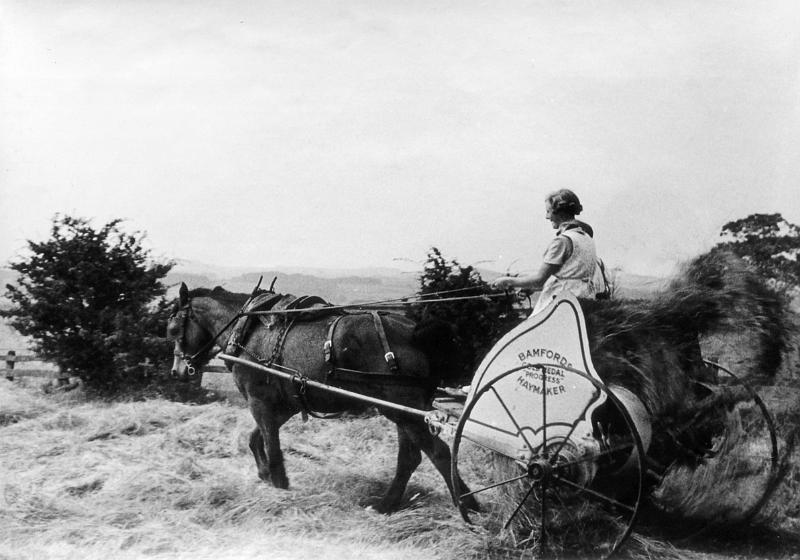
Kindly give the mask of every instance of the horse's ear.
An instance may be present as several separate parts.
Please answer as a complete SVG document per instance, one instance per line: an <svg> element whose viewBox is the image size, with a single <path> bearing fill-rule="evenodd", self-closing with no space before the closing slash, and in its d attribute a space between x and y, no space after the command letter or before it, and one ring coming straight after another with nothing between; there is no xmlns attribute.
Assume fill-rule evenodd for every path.
<svg viewBox="0 0 800 560"><path fill-rule="evenodd" d="M188 288L184 281L182 282L179 291L179 298L181 306L187 305L189 300Z"/></svg>

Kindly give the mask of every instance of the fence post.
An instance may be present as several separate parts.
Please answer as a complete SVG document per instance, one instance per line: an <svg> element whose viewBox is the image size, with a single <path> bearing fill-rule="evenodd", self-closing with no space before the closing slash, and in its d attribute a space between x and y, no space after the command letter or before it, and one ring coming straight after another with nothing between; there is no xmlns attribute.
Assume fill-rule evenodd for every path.
<svg viewBox="0 0 800 560"><path fill-rule="evenodd" d="M6 374L6 379L10 381L14 381L14 376L13 371L15 364L15 360L16 352L13 350L9 350L7 355L6 364L7 371Z"/></svg>
<svg viewBox="0 0 800 560"><path fill-rule="evenodd" d="M150 377L150 371L154 365L151 361L149 357L146 357L144 362L138 364L143 370L143 377L146 378Z"/></svg>

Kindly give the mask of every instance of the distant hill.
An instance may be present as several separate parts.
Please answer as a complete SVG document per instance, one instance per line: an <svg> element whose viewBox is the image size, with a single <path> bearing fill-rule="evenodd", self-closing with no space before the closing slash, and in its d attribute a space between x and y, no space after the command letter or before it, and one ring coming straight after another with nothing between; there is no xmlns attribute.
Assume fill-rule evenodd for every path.
<svg viewBox="0 0 800 560"><path fill-rule="evenodd" d="M300 268L253 269L216 266L179 259L165 279L170 294L176 293L177 286L183 281L191 288L220 286L232 292L250 293L263 275L262 288L268 288L275 278L275 291L299 295L318 295L333 303L345 305L380 301L411 296L419 289L419 272L409 272L392 268L330 269ZM665 283L665 279L627 273L616 269L610 273L616 285L617 297L635 299L648 298ZM8 268L0 267L0 293L5 292L5 285L14 281L15 273ZM481 276L489 282L499 273L481 269Z"/></svg>
<svg viewBox="0 0 800 560"><path fill-rule="evenodd" d="M298 295L317 295L335 304L351 304L372 302L411 296L418 288L418 279L416 274L384 268L348 270L303 269L291 268L276 270L258 270L232 269L183 261L179 261L166 278L166 285L173 287L181 282L185 282L189 288L221 286L231 292L250 293L259 282L259 278L263 277L261 288L269 288L274 278L275 282L274 288L276 292Z"/></svg>
<svg viewBox="0 0 800 560"><path fill-rule="evenodd" d="M275 291L297 295L317 295L334 304L347 305L382 301L412 296L419 288L419 272L405 272L401 270L384 268L347 270L289 268L276 270L250 270L243 268L222 267L189 261L180 260L165 278L169 297L177 295L177 287L184 281L190 289L199 287L212 288L219 285L232 292L250 293L263 275L262 287L267 289L275 278ZM617 297L633 299L649 298L664 283L663 279L626 273L619 271L611 271L617 285ZM6 325L5 321L0 321L0 350L21 349L27 346L27 340ZM16 274L8 268L0 267L0 294L5 293L5 285L14 281ZM480 269L481 277L488 281L498 276L496 272ZM0 307L7 307L9 302L0 295Z"/></svg>
<svg viewBox="0 0 800 560"><path fill-rule="evenodd" d="M215 283L206 284L206 286L220 285L229 291L247 293L251 292L259 282L259 278L263 277L261 288L269 288L274 278L275 282L274 288L276 292L298 295L317 295L335 304L349 304L370 302L407 297L413 294L417 288L417 280L414 276L398 274L394 277L343 276L329 278L304 274L289 274L279 271L268 270L247 273ZM195 287L191 283L187 282L190 287Z"/></svg>
<svg viewBox="0 0 800 560"><path fill-rule="evenodd" d="M250 293L263 275L262 288L268 288L274 278L276 292L300 295L318 295L331 302L342 305L372 302L411 296L419 289L419 272L414 273L385 268L346 270L288 268L276 270L253 270L233 269L185 261L179 261L167 277L166 284L173 286L185 281L189 288L204 287L211 288L218 285L232 292ZM617 286L617 297L632 299L648 298L664 284L665 280L661 278L632 274L617 270L610 273ZM501 273L480 269L483 280L490 281Z"/></svg>
<svg viewBox="0 0 800 560"><path fill-rule="evenodd" d="M658 291L663 288L670 279L657 277L640 275L628 273L619 270L611 271L611 277L609 280L615 285L615 297L622 299L647 299L652 297Z"/></svg>

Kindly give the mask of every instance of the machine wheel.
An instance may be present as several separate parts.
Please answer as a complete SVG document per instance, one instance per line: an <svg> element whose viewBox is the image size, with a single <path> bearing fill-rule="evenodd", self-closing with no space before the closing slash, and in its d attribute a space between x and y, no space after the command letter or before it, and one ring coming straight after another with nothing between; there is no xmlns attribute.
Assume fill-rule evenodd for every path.
<svg viewBox="0 0 800 560"><path fill-rule="evenodd" d="M695 520L699 528L695 534L715 525L747 522L761 510L779 481L779 446L774 421L761 397L745 382L727 368L715 362L704 360L705 364L715 370L716 382L710 386L711 393L726 396L721 404L725 409L725 425L714 439L707 459L696 468L682 467L668 469L661 485L653 495L655 505L669 514Z"/></svg>
<svg viewBox="0 0 800 560"><path fill-rule="evenodd" d="M636 519L643 490L645 452L641 438L631 417L620 401L605 385L580 371L568 367L546 364L564 371L563 383L587 387L602 404L590 414L591 439L581 440L575 423L564 436L548 436L548 431L565 433L564 422L557 427L548 416L548 392L542 389L540 398L531 398L530 404L540 422L538 426L524 425L511 414L512 407L505 402L509 386L519 382L520 374L533 366L523 366L506 371L478 390L467 403L455 431L452 452L452 471L456 488L459 473L470 489L453 498L465 521L479 525L493 533L498 533L505 544L529 550L538 558L605 558L616 552L629 535ZM479 441L469 432L474 412L486 398L498 403L516 429L526 451L524 458L499 451L490 439ZM478 500L480 511L469 510L470 495ZM575 418L583 418L590 409L588 404L585 409L575 411ZM535 445L525 433L537 432ZM582 430L586 434L586 422L581 422Z"/></svg>

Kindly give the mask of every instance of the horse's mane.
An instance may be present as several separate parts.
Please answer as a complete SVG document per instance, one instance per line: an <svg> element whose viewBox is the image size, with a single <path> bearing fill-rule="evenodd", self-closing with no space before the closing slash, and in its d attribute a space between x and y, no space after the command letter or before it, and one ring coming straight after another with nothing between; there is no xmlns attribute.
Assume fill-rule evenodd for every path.
<svg viewBox="0 0 800 560"><path fill-rule="evenodd" d="M242 304L253 294L231 292L219 286L217 286L212 289L206 288L196 288L192 289L188 292L189 298L202 297L209 297L224 303L229 303ZM268 291L266 290L258 290L255 295L259 295Z"/></svg>

